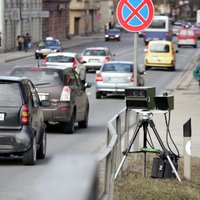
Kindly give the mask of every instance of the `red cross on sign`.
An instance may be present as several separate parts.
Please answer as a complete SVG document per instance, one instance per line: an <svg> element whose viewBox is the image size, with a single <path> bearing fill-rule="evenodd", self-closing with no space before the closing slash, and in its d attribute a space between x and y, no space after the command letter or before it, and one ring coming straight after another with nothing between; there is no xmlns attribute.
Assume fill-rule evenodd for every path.
<svg viewBox="0 0 200 200"><path fill-rule="evenodd" d="M151 23L154 16L154 6L151 0L120 0L117 7L116 13L118 21L122 26L124 28L128 31L133 32L138 32L148 27Z"/></svg>

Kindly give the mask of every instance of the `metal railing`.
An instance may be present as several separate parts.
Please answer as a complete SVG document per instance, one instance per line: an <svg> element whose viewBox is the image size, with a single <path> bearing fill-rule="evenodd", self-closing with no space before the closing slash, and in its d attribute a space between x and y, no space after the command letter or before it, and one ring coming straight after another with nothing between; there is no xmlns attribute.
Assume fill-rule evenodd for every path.
<svg viewBox="0 0 200 200"><path fill-rule="evenodd" d="M115 174L122 159L122 153L128 145L129 141L129 134L130 130L136 122L136 113L132 110L128 110L125 108L117 114L108 122L107 129L107 140L106 149L99 155L98 159L100 167L99 166L100 172L99 195L100 193L98 200L112 200L114 195L114 186ZM127 166L127 161L126 161L123 166L123 170L125 170Z"/></svg>

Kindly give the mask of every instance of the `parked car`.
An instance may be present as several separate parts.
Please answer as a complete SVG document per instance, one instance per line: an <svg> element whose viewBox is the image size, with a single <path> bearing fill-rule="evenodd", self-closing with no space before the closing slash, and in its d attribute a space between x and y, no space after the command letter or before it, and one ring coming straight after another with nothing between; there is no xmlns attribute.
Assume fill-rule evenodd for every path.
<svg viewBox="0 0 200 200"><path fill-rule="evenodd" d="M44 61L44 64L48 66L50 65L59 66L70 67L74 68L79 75L81 80L82 80L84 84L86 80L86 69L82 62L81 61L81 55L79 53L63 52L59 52L55 53L52 53L48 54Z"/></svg>
<svg viewBox="0 0 200 200"><path fill-rule="evenodd" d="M147 70L152 67L161 68L166 68L171 70L172 71L176 70L175 69L176 61L176 55L174 54L178 53L178 50L175 50L173 43L173 42L170 41L159 40L155 41L151 41L149 42L146 50L145 59L145 69Z"/></svg>
<svg viewBox="0 0 200 200"><path fill-rule="evenodd" d="M120 29L109 29L105 34L105 41L113 40L120 41L121 40Z"/></svg>
<svg viewBox="0 0 200 200"><path fill-rule="evenodd" d="M144 75L144 71L139 71L138 69L137 80L137 85L135 83L133 68L134 68L134 64L133 62L125 61L111 61L102 65L101 69L100 70L96 72L96 98L99 99L103 96L105 96L108 94L125 94L125 89L128 88L136 86L140 86L144 86L144 79L142 75L143 73Z"/></svg>
<svg viewBox="0 0 200 200"><path fill-rule="evenodd" d="M180 29L179 32L178 37L177 44L179 48L182 46L193 46L195 49L197 46L197 39L195 31L189 28L186 28L184 27Z"/></svg>
<svg viewBox="0 0 200 200"><path fill-rule="evenodd" d="M15 155L23 157L23 163L26 165L34 165L37 158L44 159L46 154L46 132L45 130L46 126L44 122L43 114L41 106L49 106L49 101L40 101L37 91L33 84L29 79L25 78L6 76L0 76L0 156L8 156Z"/></svg>
<svg viewBox="0 0 200 200"><path fill-rule="evenodd" d="M86 71L91 70L99 70L102 65L103 64L109 61L115 60L114 59L115 54L112 54L111 50L106 47L91 47L84 49L81 55L82 55L82 62L84 62L84 66L86 67Z"/></svg>
<svg viewBox="0 0 200 200"><path fill-rule="evenodd" d="M49 53L54 52L59 52L63 51L62 49L61 42L57 39L55 39L51 37L48 37L44 40L46 41L41 41L38 46L38 47L35 52L35 59L39 59L40 58L42 59L46 57Z"/></svg>
<svg viewBox="0 0 200 200"><path fill-rule="evenodd" d="M40 100L47 100L51 103L49 107L43 109L44 116L44 120L48 126L48 124L58 124L62 126L65 133L73 133L75 123L78 122L78 126L82 128L87 128L88 124L89 107L89 103L87 95L85 91L86 88L92 86L86 82L84 86L80 79L80 78L76 71L72 67L52 66L47 66L45 67L15 67L11 72L12 75L21 76L30 78L33 82L38 91L39 96Z"/></svg>
<svg viewBox="0 0 200 200"><path fill-rule="evenodd" d="M178 36L179 30L182 26L183 25L174 25L173 24L172 29L173 36Z"/></svg>

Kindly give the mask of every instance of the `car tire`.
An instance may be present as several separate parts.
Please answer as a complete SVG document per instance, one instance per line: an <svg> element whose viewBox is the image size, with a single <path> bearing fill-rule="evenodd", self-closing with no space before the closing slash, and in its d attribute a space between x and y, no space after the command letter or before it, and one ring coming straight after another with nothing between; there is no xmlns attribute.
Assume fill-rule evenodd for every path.
<svg viewBox="0 0 200 200"><path fill-rule="evenodd" d="M37 153L37 158L40 159L44 159L46 155L46 150L47 138L45 130L42 135L41 142L40 140L40 145L39 149Z"/></svg>
<svg viewBox="0 0 200 200"><path fill-rule="evenodd" d="M197 45L194 45L194 48L197 48Z"/></svg>
<svg viewBox="0 0 200 200"><path fill-rule="evenodd" d="M145 70L149 70L151 68L149 66L145 66Z"/></svg>
<svg viewBox="0 0 200 200"><path fill-rule="evenodd" d="M96 99L101 99L101 92L99 91L97 92L96 93Z"/></svg>
<svg viewBox="0 0 200 200"><path fill-rule="evenodd" d="M73 111L71 118L69 122L64 124L63 127L63 131L64 133L68 133L73 134L74 132L74 128L75 124L74 126L75 120L75 114Z"/></svg>
<svg viewBox="0 0 200 200"><path fill-rule="evenodd" d="M39 56L35 54L35 59L39 59Z"/></svg>
<svg viewBox="0 0 200 200"><path fill-rule="evenodd" d="M31 146L27 151L23 153L23 164L26 165L34 165L36 164L37 154L36 140L35 135L32 140Z"/></svg>
<svg viewBox="0 0 200 200"><path fill-rule="evenodd" d="M88 123L89 111L89 105L87 105L85 116L83 121L78 122L79 129L80 128L87 128L88 127Z"/></svg>
<svg viewBox="0 0 200 200"><path fill-rule="evenodd" d="M175 71L175 66L173 66L169 69L171 69L171 71Z"/></svg>

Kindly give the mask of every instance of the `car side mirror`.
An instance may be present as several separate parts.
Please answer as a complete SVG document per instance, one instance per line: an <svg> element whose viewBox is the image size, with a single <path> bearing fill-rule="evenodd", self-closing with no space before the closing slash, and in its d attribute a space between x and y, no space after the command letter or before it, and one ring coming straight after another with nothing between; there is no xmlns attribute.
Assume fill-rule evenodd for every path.
<svg viewBox="0 0 200 200"><path fill-rule="evenodd" d="M40 102L42 107L46 107L50 106L50 102L47 100L43 100Z"/></svg>
<svg viewBox="0 0 200 200"><path fill-rule="evenodd" d="M91 83L86 82L84 85L85 88L90 88L91 87Z"/></svg>
<svg viewBox="0 0 200 200"><path fill-rule="evenodd" d="M179 53L179 50L176 50L175 53Z"/></svg>

